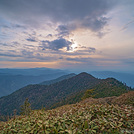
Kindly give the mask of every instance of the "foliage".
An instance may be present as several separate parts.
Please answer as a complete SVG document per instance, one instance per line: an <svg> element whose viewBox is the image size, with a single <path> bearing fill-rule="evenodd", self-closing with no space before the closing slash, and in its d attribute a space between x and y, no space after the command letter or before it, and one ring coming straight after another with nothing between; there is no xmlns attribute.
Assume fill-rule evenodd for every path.
<svg viewBox="0 0 134 134"><path fill-rule="evenodd" d="M88 89L90 90L86 90L82 98L81 99L83 100L90 97L95 97L95 95L93 95L94 89Z"/></svg>
<svg viewBox="0 0 134 134"><path fill-rule="evenodd" d="M120 82L117 80L113 78L109 78L102 80L101 83L100 83L92 88L96 89L95 90L97 94L95 97L95 98L108 97L115 96L119 96L124 93L128 92L130 89L130 88L126 86L121 82Z"/></svg>
<svg viewBox="0 0 134 134"><path fill-rule="evenodd" d="M1 134L12 133L19 133L23 134L28 133L33 133L58 134L90 134L109 133L114 133L119 134L123 131L127 130L130 132L132 132L134 128L134 114L133 107L131 106L127 106L125 105L120 107L117 105L100 105L102 104L94 105L89 105L88 103L84 103L80 103L64 106L51 110L44 111L42 110L35 110L30 113L30 116L20 116L16 119L12 119L9 121L0 126L0 132Z"/></svg>
<svg viewBox="0 0 134 134"><path fill-rule="evenodd" d="M31 111L31 105L28 101L28 99L27 97L23 105L21 105L21 110L20 114L23 115L29 115Z"/></svg>

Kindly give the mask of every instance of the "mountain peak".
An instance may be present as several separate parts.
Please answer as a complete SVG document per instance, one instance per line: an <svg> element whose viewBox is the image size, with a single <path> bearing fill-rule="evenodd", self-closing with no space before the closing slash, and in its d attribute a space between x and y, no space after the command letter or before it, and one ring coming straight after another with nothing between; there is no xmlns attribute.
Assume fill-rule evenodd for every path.
<svg viewBox="0 0 134 134"><path fill-rule="evenodd" d="M86 72L81 72L81 73L76 76L87 77L96 78Z"/></svg>

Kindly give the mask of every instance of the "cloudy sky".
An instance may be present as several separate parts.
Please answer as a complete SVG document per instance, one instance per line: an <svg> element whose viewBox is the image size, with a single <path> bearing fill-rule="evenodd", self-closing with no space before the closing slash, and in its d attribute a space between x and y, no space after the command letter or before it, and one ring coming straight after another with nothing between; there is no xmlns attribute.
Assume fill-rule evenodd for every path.
<svg viewBox="0 0 134 134"><path fill-rule="evenodd" d="M64 69L79 70L83 71L92 70L111 70L134 71L134 0L0 0L0 68L39 67L59 68Z"/></svg>

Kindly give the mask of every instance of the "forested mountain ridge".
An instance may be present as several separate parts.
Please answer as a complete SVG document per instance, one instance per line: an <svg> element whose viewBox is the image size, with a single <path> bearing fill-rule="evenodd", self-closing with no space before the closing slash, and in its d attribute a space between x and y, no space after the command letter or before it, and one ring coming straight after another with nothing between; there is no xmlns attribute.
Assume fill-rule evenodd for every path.
<svg viewBox="0 0 134 134"><path fill-rule="evenodd" d="M130 87L125 86L122 82L120 82L117 80L113 78L108 78L106 79L102 79L99 81L98 82L96 85L92 86L91 90L93 90L93 93L90 95L95 97L93 98L101 98L115 96L120 96L122 94L132 90L133 91ZM53 108L67 104L71 104L74 103L79 102L83 99L82 98L87 90L82 90L78 92L76 92L74 93L69 95L65 98L63 98L60 102L56 103L55 104L50 107Z"/></svg>
<svg viewBox="0 0 134 134"><path fill-rule="evenodd" d="M70 78L74 76L76 76L76 74L72 73L71 74L65 75L62 76L56 79L51 80L47 81L45 81L38 84L42 85L48 85L53 84L60 81Z"/></svg>
<svg viewBox="0 0 134 134"><path fill-rule="evenodd" d="M39 84L33 85L29 85L25 87L20 89L8 96L0 98L0 113L3 114L9 114L14 112L12 111L16 108L18 113L19 111L20 105L22 105L26 98L29 98L30 103L32 104L32 108L34 109L38 109L42 107L44 107L49 108L55 104L67 99L64 104L70 103L74 103L80 101L81 98L84 94L86 90L90 89L94 89L94 94L96 94L96 97L103 97L114 96L114 95L118 96L122 94L123 93L128 92L126 91L130 89L128 87L124 85L120 82L112 78L106 79L100 80L102 79L98 79L89 74L85 73L81 73L77 75L68 79L66 79L64 80L51 85L37 85ZM75 98L80 98L77 100L75 102ZM73 100L70 102L68 101ZM80 93L80 97L79 95Z"/></svg>

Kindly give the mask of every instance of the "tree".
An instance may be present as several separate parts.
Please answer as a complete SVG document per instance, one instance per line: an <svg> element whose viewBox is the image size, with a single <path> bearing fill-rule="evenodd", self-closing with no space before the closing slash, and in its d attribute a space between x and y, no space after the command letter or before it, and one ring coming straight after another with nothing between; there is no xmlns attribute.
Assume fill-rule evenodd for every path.
<svg viewBox="0 0 134 134"><path fill-rule="evenodd" d="M21 105L20 111L21 110L20 114L23 115L29 115L31 111L31 105L28 101L28 98L26 98L24 103L25 104Z"/></svg>
<svg viewBox="0 0 134 134"><path fill-rule="evenodd" d="M94 89L88 89L90 90L86 90L82 98L81 99L83 100L90 97L95 97L95 95L93 95L94 91Z"/></svg>

